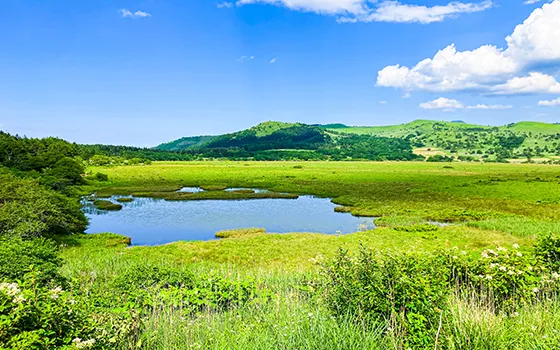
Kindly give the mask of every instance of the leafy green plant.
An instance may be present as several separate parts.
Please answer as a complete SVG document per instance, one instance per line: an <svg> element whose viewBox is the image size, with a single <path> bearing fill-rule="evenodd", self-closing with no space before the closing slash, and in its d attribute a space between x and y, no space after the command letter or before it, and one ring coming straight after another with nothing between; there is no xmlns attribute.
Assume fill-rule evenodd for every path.
<svg viewBox="0 0 560 350"><path fill-rule="evenodd" d="M447 300L452 294L449 282L451 271L446 257L417 253L379 253L375 255L368 249L362 248L357 257L351 257L347 251L341 250L335 259L324 267L324 292L327 305L338 316L353 315L359 320L385 324L388 329L400 329L409 347L421 348L433 343L436 334L441 313L447 309Z"/></svg>
<svg viewBox="0 0 560 350"><path fill-rule="evenodd" d="M557 272L560 271L560 236L550 233L539 236L537 242L535 245L535 253L538 259L543 263L548 266L553 270Z"/></svg>
<svg viewBox="0 0 560 350"><path fill-rule="evenodd" d="M62 262L58 255L58 248L53 240L42 238L37 238L28 240L24 240L18 237L9 238L5 237L0 237L0 281L11 281L20 280L33 269L37 271L35 275L35 281L40 284L44 284L52 280L56 280L60 283L62 279L58 273L58 269Z"/></svg>
<svg viewBox="0 0 560 350"><path fill-rule="evenodd" d="M0 348L15 349L37 349L82 348L86 349L103 348L103 340L95 337L97 325L93 318L85 312L87 308L69 292L64 290L59 286L45 287L38 284L33 272L20 283L0 283Z"/></svg>

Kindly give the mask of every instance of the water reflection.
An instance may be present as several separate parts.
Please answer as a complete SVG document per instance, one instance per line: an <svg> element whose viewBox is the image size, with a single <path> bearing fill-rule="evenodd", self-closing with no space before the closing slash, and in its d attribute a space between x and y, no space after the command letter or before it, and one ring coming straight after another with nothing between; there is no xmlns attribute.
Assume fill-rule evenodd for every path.
<svg viewBox="0 0 560 350"><path fill-rule="evenodd" d="M222 230L253 227L265 228L269 232L279 233L298 232L314 232L330 234L341 234L373 229L375 226L372 218L355 217L348 213L334 213L334 205L329 199L310 196L301 196L296 199L221 200L187 201L168 201L150 198L136 198L131 202L120 203L124 207L119 211L100 211L87 199L83 199L83 209L90 221L87 233L110 232L122 234L132 238L132 243L136 245L157 245L182 240L213 240L215 232ZM115 196L108 199L114 202L123 196Z"/></svg>

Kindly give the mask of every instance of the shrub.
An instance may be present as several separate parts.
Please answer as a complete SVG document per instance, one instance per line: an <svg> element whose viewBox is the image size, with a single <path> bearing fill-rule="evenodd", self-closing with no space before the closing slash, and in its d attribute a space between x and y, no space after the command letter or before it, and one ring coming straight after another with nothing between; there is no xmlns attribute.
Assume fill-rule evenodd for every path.
<svg viewBox="0 0 560 350"><path fill-rule="evenodd" d="M440 155L433 155L435 156L431 156L426 159L427 162L453 162L454 158L455 157L450 156Z"/></svg>
<svg viewBox="0 0 560 350"><path fill-rule="evenodd" d="M70 293L58 286L46 287L38 285L33 272L21 283L0 283L0 349L26 349L93 348L104 348L103 341L100 337L95 337L96 323L85 311L87 307Z"/></svg>
<svg viewBox="0 0 560 350"><path fill-rule="evenodd" d="M444 256L433 256L426 254L385 253L375 258L371 251L362 248L358 257L354 258L350 257L347 251L341 250L336 258L323 269L325 278L324 291L328 307L338 316L353 315L359 320L371 323L385 323L387 328L395 330L399 329L409 346L416 348L423 348L433 343L436 334L441 313L447 309L447 301L453 290L449 287L450 273L448 259Z"/></svg>
<svg viewBox="0 0 560 350"><path fill-rule="evenodd" d="M94 176L94 178L98 181L108 181L108 175L103 173L97 172Z"/></svg>
<svg viewBox="0 0 560 350"><path fill-rule="evenodd" d="M9 281L22 280L27 273L34 269L38 271L35 277L37 282L43 284L54 279L61 282L61 278L57 271L61 263L61 259L57 257L58 250L56 244L51 240L40 238L25 240L17 237L15 238L0 238L0 281Z"/></svg>
<svg viewBox="0 0 560 350"><path fill-rule="evenodd" d="M560 271L560 238L559 236L548 233L539 237L535 246L535 254L538 259L547 266L556 272Z"/></svg>
<svg viewBox="0 0 560 350"><path fill-rule="evenodd" d="M145 263L140 263L131 266L114 280L114 285L119 294L124 291L128 300L138 304L141 308L149 309L159 305L175 305L187 312L192 312L210 308L216 308L223 309L235 306L239 306L253 299L260 297L266 297L266 293L260 290L250 281L230 280L218 275L206 274L196 274L184 269L161 266Z"/></svg>
<svg viewBox="0 0 560 350"><path fill-rule="evenodd" d="M39 185L37 181L30 179L21 179L9 174L0 174L0 220L0 235L5 235L25 237L37 237L46 234L70 233L83 232L87 225L87 220L80 207L78 200L64 196L52 190L47 189Z"/></svg>
<svg viewBox="0 0 560 350"><path fill-rule="evenodd" d="M468 271L468 282L462 281L465 286L475 291L479 299L483 302L490 301L495 311L511 313L524 303L535 301L558 293L560 275L550 270L532 255L525 255L517 249L519 248L516 244L512 250L500 247L483 251L480 259L463 262L464 271Z"/></svg>

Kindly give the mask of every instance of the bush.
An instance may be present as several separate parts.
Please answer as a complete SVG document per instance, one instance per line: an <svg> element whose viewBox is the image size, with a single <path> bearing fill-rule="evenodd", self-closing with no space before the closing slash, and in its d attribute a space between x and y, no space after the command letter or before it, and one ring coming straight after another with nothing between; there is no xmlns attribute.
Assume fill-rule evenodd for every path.
<svg viewBox="0 0 560 350"><path fill-rule="evenodd" d="M0 235L6 236L37 237L47 234L72 233L83 232L87 226L87 220L80 207L79 201L43 187L35 180L17 178L9 174L0 174L0 220Z"/></svg>
<svg viewBox="0 0 560 350"><path fill-rule="evenodd" d="M103 173L97 172L94 176L95 180L100 181L108 181L108 175Z"/></svg>
<svg viewBox="0 0 560 350"><path fill-rule="evenodd" d="M118 276L114 282L115 289L120 293L125 292L127 299L145 309L150 309L157 305L163 304L180 306L183 311L190 312L199 311L203 309L212 308L224 309L235 306L239 306L253 299L260 297L266 297L266 293L257 289L256 285L249 281L230 280L217 275L206 275L196 274L184 269L153 265L148 263L139 263L131 266L123 273Z"/></svg>
<svg viewBox="0 0 560 350"><path fill-rule="evenodd" d="M357 258L350 257L347 251L341 250L337 257L324 268L325 283L324 288L327 305L338 316L354 315L361 322L373 323L384 323L386 327L402 333L409 347L423 348L433 343L436 334L441 313L447 309L447 302L453 290L449 287L450 273L448 259L444 256L433 256L425 254L384 253L375 258L370 250L362 248Z"/></svg>
<svg viewBox="0 0 560 350"><path fill-rule="evenodd" d="M540 261L551 269L556 272L560 271L560 237L549 233L539 237L535 246L535 255Z"/></svg>
<svg viewBox="0 0 560 350"><path fill-rule="evenodd" d="M58 286L46 287L37 284L34 273L32 273L21 283L0 283L0 349L37 349L106 348L103 337L96 337L95 331L98 326L92 317L85 312L88 307L78 300L70 293Z"/></svg>
<svg viewBox="0 0 560 350"><path fill-rule="evenodd" d="M427 162L453 162L454 158L455 157L450 156L440 155L433 155L435 156L431 156L426 159Z"/></svg>
<svg viewBox="0 0 560 350"><path fill-rule="evenodd" d="M58 250L56 244L51 240L41 238L37 238L29 240L23 240L18 237L16 238L0 238L0 282L9 281L22 280L27 273L34 269L38 271L35 277L37 282L43 284L53 280L62 281L57 271L61 263L61 259L57 257Z"/></svg>

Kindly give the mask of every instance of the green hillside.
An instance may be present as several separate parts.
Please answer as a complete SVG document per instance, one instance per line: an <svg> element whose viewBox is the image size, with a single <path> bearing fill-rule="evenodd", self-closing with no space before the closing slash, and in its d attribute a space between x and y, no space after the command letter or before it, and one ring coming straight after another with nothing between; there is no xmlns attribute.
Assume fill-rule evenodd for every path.
<svg viewBox="0 0 560 350"><path fill-rule="evenodd" d="M202 147L201 146L215 138L215 136L194 136L192 137L186 137L166 143L157 146L156 148L161 150L170 151L178 151L190 148Z"/></svg>
<svg viewBox="0 0 560 350"><path fill-rule="evenodd" d="M288 159L419 159L436 156L440 158L444 156L464 161L509 161L518 162L530 160L545 161L558 161L560 157L560 124L551 124L536 122L522 122L499 126L489 126L470 124L460 121L449 122L426 120L416 120L405 124L382 126L348 126L342 123L309 125L300 123L288 123L268 121L242 131L216 136L203 136L187 137L157 146L157 150L178 151L197 157L241 159L260 159L265 160ZM412 152L418 156L411 156Z"/></svg>
<svg viewBox="0 0 560 350"><path fill-rule="evenodd" d="M286 123L269 121L248 129L233 133L218 136L196 143L194 138L185 138L158 146L157 149L175 150L191 154L196 157L209 158L245 159L268 160L293 159L320 160L330 159L334 160L353 159L378 160L409 160L418 158L413 152L410 142L402 138L391 138L373 135L339 134L333 133L321 126L296 123ZM336 130L341 129L338 124Z"/></svg>
<svg viewBox="0 0 560 350"><path fill-rule="evenodd" d="M460 122L448 122L425 120L416 120L405 124L385 126L364 126L348 127L343 129L335 128L327 128L327 132L342 134L374 135L379 136L404 138L410 141L415 148L417 153L427 156L438 154L460 157L466 160L473 158L478 159L516 159L539 158L540 160L555 159L560 155L560 124L550 124L538 122L520 122L496 127L471 124Z"/></svg>

